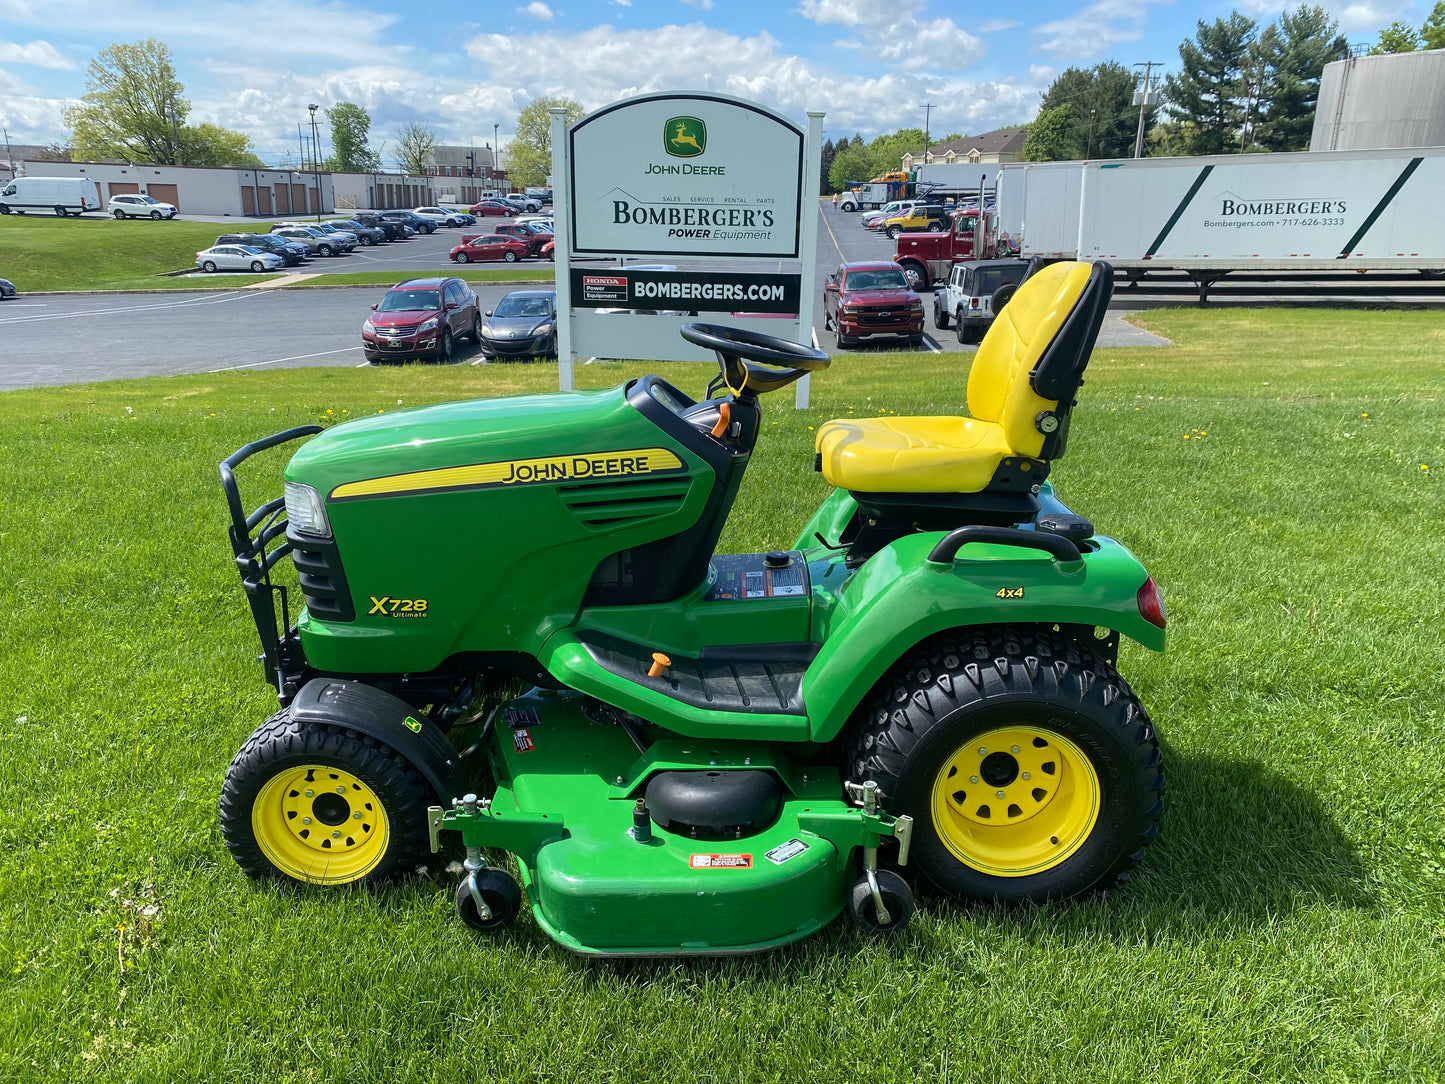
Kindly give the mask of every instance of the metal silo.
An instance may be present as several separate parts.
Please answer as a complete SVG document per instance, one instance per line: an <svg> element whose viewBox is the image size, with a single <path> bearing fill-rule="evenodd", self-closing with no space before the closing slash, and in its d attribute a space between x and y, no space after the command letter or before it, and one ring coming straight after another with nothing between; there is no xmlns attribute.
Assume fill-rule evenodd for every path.
<svg viewBox="0 0 1445 1084"><path fill-rule="evenodd" d="M1445 146L1445 49L1396 54L1354 57L1325 65L1310 144L1310 151L1383 149Z"/></svg>

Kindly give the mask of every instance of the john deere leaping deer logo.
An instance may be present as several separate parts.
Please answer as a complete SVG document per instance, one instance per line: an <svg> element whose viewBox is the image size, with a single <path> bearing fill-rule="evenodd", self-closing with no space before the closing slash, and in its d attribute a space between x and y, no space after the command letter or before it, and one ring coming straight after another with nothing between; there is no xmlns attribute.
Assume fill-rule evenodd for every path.
<svg viewBox="0 0 1445 1084"><path fill-rule="evenodd" d="M664 124L664 148L669 155L686 158L695 157L703 154L707 143L706 125L702 120L694 117L683 116L670 118Z"/></svg>

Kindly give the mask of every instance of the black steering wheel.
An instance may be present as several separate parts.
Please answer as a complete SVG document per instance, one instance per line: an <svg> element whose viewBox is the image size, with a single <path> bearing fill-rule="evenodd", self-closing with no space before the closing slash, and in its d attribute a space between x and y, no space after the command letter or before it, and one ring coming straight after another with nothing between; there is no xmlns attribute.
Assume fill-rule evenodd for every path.
<svg viewBox="0 0 1445 1084"><path fill-rule="evenodd" d="M741 328L703 323L691 323L681 326L680 333L688 342L716 351L724 384L741 397L775 391L799 379L808 372L825 370L830 364L830 357L826 353L789 340Z"/></svg>

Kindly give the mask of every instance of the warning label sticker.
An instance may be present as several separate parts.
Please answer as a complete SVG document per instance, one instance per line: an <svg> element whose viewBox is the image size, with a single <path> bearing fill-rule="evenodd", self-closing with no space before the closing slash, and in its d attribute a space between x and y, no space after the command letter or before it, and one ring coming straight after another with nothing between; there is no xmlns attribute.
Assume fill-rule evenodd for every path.
<svg viewBox="0 0 1445 1084"><path fill-rule="evenodd" d="M765 853L765 858L774 863L780 865L809 849L809 846L800 839L794 838L772 849Z"/></svg>
<svg viewBox="0 0 1445 1084"><path fill-rule="evenodd" d="M691 854L689 864L691 869L714 869L723 868L734 869L738 868L745 869L752 868L753 860L751 854Z"/></svg>
<svg viewBox="0 0 1445 1084"><path fill-rule="evenodd" d="M518 753L523 753L531 751L535 748L534 744L527 729L519 729L514 731L513 735L514 747Z"/></svg>

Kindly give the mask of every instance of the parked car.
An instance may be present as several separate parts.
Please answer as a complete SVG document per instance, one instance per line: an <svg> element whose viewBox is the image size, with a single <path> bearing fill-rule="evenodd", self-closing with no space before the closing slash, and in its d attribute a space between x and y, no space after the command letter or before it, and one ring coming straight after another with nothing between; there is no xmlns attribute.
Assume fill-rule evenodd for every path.
<svg viewBox="0 0 1445 1084"><path fill-rule="evenodd" d="M481 342L481 319L478 298L462 279L429 277L407 280L391 288L380 302L371 306L372 313L365 321L362 329L363 351L368 361L375 362L396 358L431 356L447 361L452 359L456 337L468 337L475 343Z"/></svg>
<svg viewBox="0 0 1445 1084"><path fill-rule="evenodd" d="M357 236L359 242L364 246L374 246L388 239L385 231L379 228L371 227L352 219L342 219L340 220L328 220L322 224L352 233Z"/></svg>
<svg viewBox="0 0 1445 1084"><path fill-rule="evenodd" d="M437 206L415 207L412 212L420 217L430 220L447 227L458 227L465 224L461 216L456 213Z"/></svg>
<svg viewBox="0 0 1445 1084"><path fill-rule="evenodd" d="M498 233L474 236L464 236L461 242L450 251L450 258L458 264L479 261L504 260L508 262L514 262L529 255L530 247L528 242L517 238L504 236Z"/></svg>
<svg viewBox="0 0 1445 1084"><path fill-rule="evenodd" d="M555 261L555 243L552 241L547 241L542 247L539 254L541 258L550 261Z"/></svg>
<svg viewBox="0 0 1445 1084"><path fill-rule="evenodd" d="M304 244L273 234L233 233L220 235L216 240L216 245L242 245L259 248L281 257L286 265L293 266L301 264L308 254L308 249Z"/></svg>
<svg viewBox="0 0 1445 1084"><path fill-rule="evenodd" d="M459 217L462 221L462 226L471 226L476 224L477 218L469 212L454 208L447 208L449 212Z"/></svg>
<svg viewBox="0 0 1445 1084"><path fill-rule="evenodd" d="M883 220L881 230L891 239L896 239L902 232L917 232L949 229L951 224L949 212L940 204L920 204Z"/></svg>
<svg viewBox="0 0 1445 1084"><path fill-rule="evenodd" d="M530 290L511 292L504 296L493 311L487 313L488 320L482 325L480 343L482 351L489 356L557 357L557 304L555 291Z"/></svg>
<svg viewBox="0 0 1445 1084"><path fill-rule="evenodd" d="M500 199L484 199L469 207L469 212L479 217L490 216L498 216L513 217L518 213L518 209L512 204Z"/></svg>
<svg viewBox="0 0 1445 1084"><path fill-rule="evenodd" d="M902 270L897 264L883 261L842 263L824 282L825 327L836 330L838 348L847 348L872 339L904 339L913 347L922 346L924 313L921 298L910 288Z"/></svg>
<svg viewBox="0 0 1445 1084"><path fill-rule="evenodd" d="M284 223L272 227L271 233L307 245L308 254L326 256L339 255L342 251L338 241L330 235L311 226L297 223Z"/></svg>
<svg viewBox="0 0 1445 1084"><path fill-rule="evenodd" d="M400 222L413 228L416 232L430 234L435 232L438 227L438 223L420 216L409 210L388 210L380 213L383 219Z"/></svg>
<svg viewBox="0 0 1445 1084"><path fill-rule="evenodd" d="M899 213L903 206L905 201L897 200L887 203L883 207L870 211L864 212L859 219L860 225L871 229L886 218Z"/></svg>
<svg viewBox="0 0 1445 1084"><path fill-rule="evenodd" d="M510 203L523 212L539 212L543 206L540 200L530 198L522 194L513 193L500 197L506 202Z"/></svg>
<svg viewBox="0 0 1445 1084"><path fill-rule="evenodd" d="M535 187L529 186L524 189L524 193L527 197L538 201L544 205L552 202L553 196L552 189L548 187Z"/></svg>
<svg viewBox="0 0 1445 1084"><path fill-rule="evenodd" d="M1028 262L1017 258L957 262L954 266L946 286L934 295L934 326L939 329L946 329L953 323L960 343L971 341L981 336L1010 299L1027 272Z"/></svg>
<svg viewBox="0 0 1445 1084"><path fill-rule="evenodd" d="M153 220L174 219L178 213L178 209L173 205L156 200L147 195L129 194L111 196L106 208L116 219L135 218L149 218Z"/></svg>
<svg viewBox="0 0 1445 1084"><path fill-rule="evenodd" d="M206 273L222 270L262 272L279 270L285 263L280 256L257 247L241 245L219 245L196 253L195 265Z"/></svg>
<svg viewBox="0 0 1445 1084"><path fill-rule="evenodd" d="M101 209L101 195L97 182L90 178L15 177L0 192L0 214L18 213L23 214L31 210L50 212L59 217L70 215L78 217L86 211L97 211Z"/></svg>
<svg viewBox="0 0 1445 1084"><path fill-rule="evenodd" d="M334 238L344 252L351 252L361 243L358 235L350 231L341 229L328 222L308 223L308 228L319 231Z"/></svg>
<svg viewBox="0 0 1445 1084"><path fill-rule="evenodd" d="M0 278L0 300L16 297L18 292L12 281L7 279Z"/></svg>
<svg viewBox="0 0 1445 1084"><path fill-rule="evenodd" d="M362 212L353 216L353 220L365 227L379 229L385 233L387 240L404 240L415 235L415 229L399 220L385 218L380 214L373 212Z"/></svg>
<svg viewBox="0 0 1445 1084"><path fill-rule="evenodd" d="M514 237L528 244L528 255L538 255L544 244L555 239L551 228L545 228L535 223L514 222L499 223L495 228L495 234Z"/></svg>

